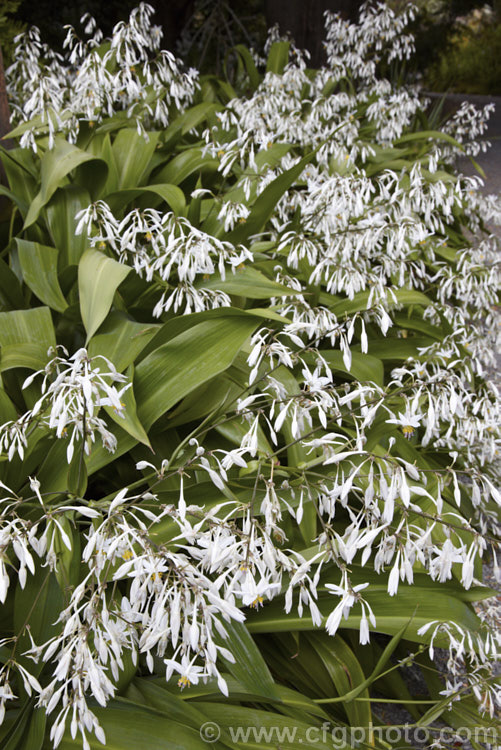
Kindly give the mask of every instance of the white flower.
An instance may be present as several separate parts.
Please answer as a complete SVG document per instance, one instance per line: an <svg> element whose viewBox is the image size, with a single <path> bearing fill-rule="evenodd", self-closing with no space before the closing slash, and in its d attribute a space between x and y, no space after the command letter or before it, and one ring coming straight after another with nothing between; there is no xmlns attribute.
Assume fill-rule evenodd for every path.
<svg viewBox="0 0 501 750"><path fill-rule="evenodd" d="M100 436L104 447L113 452L116 448L116 438L108 429L105 422L98 414L101 407L106 405L111 406L120 416L125 408L120 398L126 390L132 386L128 383L118 391L113 383L127 381L126 376L119 374L111 361L100 355L90 359L86 349L82 348L70 357L56 356L49 361L44 370L34 373L25 380L23 387L30 385L37 376L44 374L41 388L42 394L31 410L22 415L16 422L10 422L0 426L0 450L8 450L8 456L10 461L16 449L22 459L27 443L27 433L32 423L37 422L54 431L58 438L68 438L67 459L70 464L74 453L75 442L82 440L84 450L88 454L97 432ZM102 363L108 368L102 372Z"/></svg>
<svg viewBox="0 0 501 750"><path fill-rule="evenodd" d="M416 428L420 425L422 418L420 415L413 414L407 410L403 413L399 411L398 417L386 420L386 423L395 424L400 426L405 437L409 439L414 435Z"/></svg>

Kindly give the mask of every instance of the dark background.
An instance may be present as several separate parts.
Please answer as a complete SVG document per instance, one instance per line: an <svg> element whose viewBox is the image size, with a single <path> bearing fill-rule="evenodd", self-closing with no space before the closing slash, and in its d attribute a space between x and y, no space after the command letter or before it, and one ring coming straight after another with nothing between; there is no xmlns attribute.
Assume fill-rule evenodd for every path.
<svg viewBox="0 0 501 750"><path fill-rule="evenodd" d="M224 51L232 44L241 43L261 47L266 37L266 29L278 22L282 32L290 32L299 47L308 49L312 55L311 62L312 66L322 63L323 14L326 9L338 12L353 20L357 19L360 0L149 0L156 11L155 22L162 26L164 34L164 47L178 53L183 52L191 64L214 71L215 64L222 59ZM136 0L38 0L3 0L10 23L37 25L41 30L43 39L56 48L63 42L65 23L78 27L80 17L87 11L96 18L105 35L109 35L114 24L127 18L130 12L137 4ZM444 3L447 9L439 19L435 19L421 41L419 53L427 58L440 50L446 42L453 19L485 4L485 0L450 0ZM7 59L11 56L9 39L2 39L2 26L0 17L0 39ZM398 1L393 3L402 6L408 3ZM496 0L493 5L501 6L501 0Z"/></svg>

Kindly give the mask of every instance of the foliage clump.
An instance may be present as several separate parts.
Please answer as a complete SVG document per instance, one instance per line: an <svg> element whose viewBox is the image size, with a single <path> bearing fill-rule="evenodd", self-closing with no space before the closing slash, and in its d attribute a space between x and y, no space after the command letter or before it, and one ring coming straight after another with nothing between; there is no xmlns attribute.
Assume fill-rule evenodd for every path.
<svg viewBox="0 0 501 750"><path fill-rule="evenodd" d="M21 0L4 0L0 13L0 45L4 59L10 62L14 48L14 38L20 34L25 28L25 24L17 20L13 17L20 4Z"/></svg>
<svg viewBox="0 0 501 750"><path fill-rule="evenodd" d="M215 716L222 729L219 746L235 747L228 733L233 725L290 726L300 733L327 721L335 728L381 724L370 702L373 692L400 701L420 724L441 716L454 731L467 721L489 727L501 697L491 666L501 647L492 591L482 584L482 561L499 548L499 397L490 373L498 327L498 241L486 224L501 221L499 199L482 197L479 179L455 173L456 154L477 154L489 112L463 107L442 130L429 130L418 91L380 78L378 70L409 58L414 44L405 29L415 10L397 16L384 5L363 7L358 25L326 15L326 66L314 71L293 43L271 37L264 62L237 46L237 83L188 70L161 46L148 6L142 5L105 40L88 17L86 42L69 29L65 58L44 47L34 29L17 42L20 53L9 73L19 147L2 153L12 211L2 228L0 343L0 488L2 637L1 702L3 741L20 750L33 732L67 748L98 739L125 750L156 738L188 748L200 747L199 726ZM423 675L429 712L413 700L398 668L414 662ZM433 676L433 646L449 649L446 682ZM134 719L134 732L123 734L124 706Z"/></svg>
<svg viewBox="0 0 501 750"><path fill-rule="evenodd" d="M426 72L425 81L431 89L441 91L450 90L473 94L501 95L501 24L499 14L495 12L491 6L487 5L455 19L452 31L448 38L447 43L434 63Z"/></svg>

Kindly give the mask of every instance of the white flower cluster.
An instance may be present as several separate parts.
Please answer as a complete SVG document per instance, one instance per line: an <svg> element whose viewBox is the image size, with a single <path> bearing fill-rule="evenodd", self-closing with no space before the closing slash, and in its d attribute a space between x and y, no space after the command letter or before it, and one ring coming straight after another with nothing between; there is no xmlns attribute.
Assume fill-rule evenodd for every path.
<svg viewBox="0 0 501 750"><path fill-rule="evenodd" d="M225 468L267 455L271 444L274 457L284 451L278 433L286 435L287 450L307 449L300 492L288 483L276 487L272 476L262 478L263 514L270 529L279 525L285 508L301 520L304 501L313 502L325 528L318 540L322 566L326 557L342 569L341 586L330 586L341 600L327 621L332 633L360 596L365 584L353 584L345 568L363 548L362 565L372 558L376 572L388 571L388 593L396 596L400 581L412 584L416 567L440 583L451 579L454 564L466 589L482 583L475 578L475 562L483 556L488 545L496 555L496 541L481 536L500 531L495 509L501 505L499 489L500 405L498 389L487 379L499 330L498 294L500 282L497 239L491 235L452 251L446 239L454 236L458 213L463 212L471 230L480 233L480 218L500 221L498 201L480 196L480 180L437 171L438 159L447 160L462 150L446 139L450 134L474 154L471 143L484 132L490 108L479 114L465 105L446 128L443 141L429 143L420 160L377 168L382 153L364 141L360 107L371 125L371 142L391 146L409 125L420 104L416 94L373 79L385 44L402 33L398 22L391 30L391 11L374 12L367 5L359 28L331 16L328 20L328 65L311 80L302 56L297 54L281 76L268 72L251 98L232 101L219 117L220 129L205 132L208 152L219 159L222 175L234 174L246 198L258 196L272 180L300 162L292 147L317 151L295 184L281 199L272 218L269 238L276 248L276 280L290 288L290 295L273 301L279 312L293 320L279 333L265 327L252 336L249 358L251 394L240 402L244 433L239 446L224 457ZM344 368L352 370L352 352L379 352L371 333L375 324L385 336L398 319L400 336L409 336L399 310L401 294L410 289L427 294L436 287L436 298L420 298L425 309L416 331L439 332L436 343L418 347L418 353L392 372L392 381L384 388L360 380L336 386L325 345L340 346ZM422 470L403 458L373 454L371 433L381 421L398 427L406 438L450 458L448 467ZM471 659L485 670L500 648L488 633L485 641L466 635ZM316 595L319 571L307 561L301 600L318 622ZM362 601L361 640L365 643L373 616L367 602ZM342 507L352 520L341 535L331 524ZM500 698L499 685L492 686L482 706L492 712ZM471 501L476 518L473 525L453 509ZM398 41L389 56L406 56L411 44L407 38ZM344 76L358 80L354 93L333 84ZM322 480L314 479L315 467L322 465L335 468ZM347 302L363 295L358 311L346 315ZM343 320L336 318L330 295L336 295ZM396 441L395 433L388 427L390 452ZM475 671L468 685L477 694ZM328 294L311 294L321 284ZM324 94L329 82L335 93Z"/></svg>
<svg viewBox="0 0 501 750"><path fill-rule="evenodd" d="M148 491L140 495L128 496L127 487L104 505L100 501L92 507L59 506L56 511L46 508L36 479L31 483L43 511L38 523L29 526L29 540L21 527L13 529L13 524L21 522L16 512L22 500L5 488L1 519L3 555L11 542L22 567L26 565L35 572L30 546L49 561L47 541L55 524L64 544L71 550L71 542L62 525L66 516L76 512L91 520L81 561L88 571L72 592L69 602L56 621L58 633L45 643L33 644L27 653L35 662L54 663L51 681L43 687L14 657L0 675L3 682L1 706L14 697L9 682L9 671L16 669L38 694L38 705L50 712L59 709L50 733L55 747L59 744L69 720L72 738L80 730L85 748L89 746L85 733L92 730L102 742L104 735L86 700L89 694L103 707L114 694L127 652L135 664L141 654L151 672L164 660L167 680L176 672L181 689L215 676L222 692L227 694L227 685L218 668L219 658L234 662L234 655L223 645L228 633L223 622L241 622L246 618L240 607L257 608L277 594L287 580L286 609L291 610L294 588L301 590L297 609L302 613L304 601L310 609L314 624L321 625L322 617L316 603L321 562L329 557L321 552L308 562L298 553L282 551L270 534L279 532L278 498L270 481L258 514L265 514L263 524L252 506L225 502L209 509L184 502L183 477L188 469L204 472L222 491L227 477L222 461L196 444L194 455L180 472L180 492L177 505L159 505L159 498ZM365 608L374 624L374 615L359 593L363 586L352 588L345 572L340 586L330 585L333 593L341 596L340 603L326 624L329 633L336 632L340 620L358 601L362 606L361 641L368 642ZM106 590L108 581L127 583L123 596L110 599ZM171 533L167 544L157 537L166 518L179 528ZM172 475L165 461L157 475L159 479ZM313 579L309 574L310 567L321 558ZM147 462L141 462L138 469L156 469ZM57 570L60 560L49 562Z"/></svg>
<svg viewBox="0 0 501 750"><path fill-rule="evenodd" d="M360 119L356 116L362 108L374 126L371 141L387 145L400 136L422 104L415 90L402 88L397 90L389 82L376 77L377 66L383 56L388 60L407 59L413 51L412 37L403 35L402 31L415 14L415 8L411 4L400 17L381 2L376 8L367 3L362 9L359 24L350 24L332 13L326 13L327 40L326 45L328 64L312 78L307 71L305 55L293 46L293 58L280 76L269 71L252 97L232 100L218 117L223 131L232 131L232 139L217 137L210 129L204 134L211 154L220 159L222 175L228 175L235 164L239 164L245 173L242 185L248 197L253 188L259 194L281 167L275 158L276 167L270 166L264 173L256 168L256 152L271 148L274 143L297 144L318 149L317 160L324 167L336 160L345 167L351 167L358 156L364 161L376 152L360 131ZM348 91L340 84L345 79L356 79L356 87Z"/></svg>
<svg viewBox="0 0 501 750"><path fill-rule="evenodd" d="M395 91L389 82L374 79L385 48L390 61L406 57L413 45L401 32L413 9L402 20L385 8L366 5L358 27L329 15L327 33L328 65L312 78L299 51L281 76L268 72L252 97L236 99L219 115L219 127L205 133L207 151L219 158L221 175L237 177L232 201L224 202L217 217L227 232L248 216L248 204L278 176L297 165L305 149L312 158L277 204L264 237L277 281L289 289L285 296L271 300L272 313L287 317L280 329L272 322L254 332L234 371L246 378L241 398L226 410L215 430L204 424L196 435L212 448L206 450L193 438L158 468L142 460L138 465L148 489L135 496L127 490L77 509L89 521L82 559L86 570L59 619L60 631L45 644L34 644L31 656L56 663L51 683L42 690L25 675L48 713L60 709L52 729L53 743L60 742L68 718L72 734L101 731L85 700L88 692L103 706L113 694L126 651L153 670L165 665L167 679L178 673L180 688L213 677L225 693L218 658L233 659L224 642L225 623L243 621L242 607L256 608L285 592L284 610L304 612L333 636L357 607L360 643L368 643L370 628L376 627L367 567L385 576L388 595L395 596L420 573L441 584L455 579L466 590L477 584L478 564L489 550L496 555L499 526L499 393L487 375L499 319L496 303L499 280L496 238L488 235L473 246L457 231L460 221L476 232L481 213L496 216L496 202L479 198L478 181L436 169L448 146L425 143L420 157L407 162L404 149L385 149L408 128L420 101L413 91ZM77 232L87 231L93 245L110 251L163 291L153 315L170 310L187 313L230 303L216 281L254 257L249 250L208 234L183 217L135 208L120 221L101 200L79 214ZM1 450L23 457L32 424L55 429L58 438L71 428L68 461L77 438L88 452L96 431L111 450L114 438L97 412L102 405L123 408L113 382L126 382L104 357L105 373L81 350L69 358L56 358L45 368L42 397L30 412L0 429ZM53 538L57 524L58 546L72 544L58 515L46 512L37 482L31 484L43 512L37 524L23 522L16 509L20 499L3 486L1 563L12 545L22 579L35 567L30 547L56 571L60 562ZM431 623L456 653L453 672L466 686L450 683L447 696L469 689L492 715L501 701L499 684L483 689L489 662L501 651L486 609L485 632L474 634L453 624ZM111 48L127 65L144 63L124 25L118 28ZM286 549L288 534L312 512L318 533L305 539L306 553ZM190 491L200 481L210 482L218 499L203 506L190 503ZM403 364L390 367L390 383L378 371L384 353ZM7 669L0 673L2 703L12 698ZM169 479L169 503L155 485ZM9 576L2 566L0 592L6 594ZM106 587L113 580L121 596L110 597ZM338 600L325 611L326 592ZM353 94L343 78L358 83ZM216 278L204 289L204 276Z"/></svg>
<svg viewBox="0 0 501 750"><path fill-rule="evenodd" d="M433 530L443 517L424 524L408 522L408 513L430 518L414 500L428 496L441 510L439 501L426 490L427 476L402 459L381 458L359 450L337 450L348 446L341 431L303 442L311 449L322 448L314 464L337 465L337 471L316 486L305 474L300 484L276 483L280 470L272 461L269 477L260 474L250 503L226 501L208 507L186 503L184 483L193 471L203 474L224 494L228 488L228 470L235 464L244 468L258 450L243 439L240 451L207 452L193 439L191 456L179 469L164 461L160 470L144 460L136 467L159 480L179 476L179 494L175 505L165 504L150 490L131 496L125 488L108 501L98 501L90 507L59 506L56 513L45 506L37 480L30 483L43 511L38 523L23 526L17 512L22 501L7 489L2 508L2 550L12 544L21 568L35 569L29 546L57 570L60 560L48 547L56 526L61 543L71 548L71 542L62 525L66 515L75 512L91 520L81 559L87 570L58 619L59 632L46 643L34 645L28 653L36 661L55 662L51 681L42 689L28 671L24 677L39 694L38 701L49 713L59 708L51 733L57 747L69 718L73 738L79 730L87 747L85 732L93 730L100 739L104 735L86 701L89 693L103 706L113 696L126 652L136 664L141 655L152 672L164 660L167 680L176 672L180 688L214 676L224 694L228 689L217 664L220 657L233 662L233 654L223 645L227 632L224 622L245 620L241 607L258 608L285 589L285 610L290 612L296 592L299 615L306 607L314 623L333 635L356 604L361 608L360 643L369 642L369 627L378 625L372 607L362 592L370 590L367 583L352 583L349 568L360 553L363 566L373 555L376 572L391 566L387 591L395 596L400 579L412 584L415 564L441 582L451 578L453 563L462 563L464 587L472 585L475 558L485 550L485 541L458 516L448 513L446 544L433 539ZM283 510L300 524L305 501L316 503L323 527L316 553L308 558L284 547ZM462 647L454 656L456 666L466 657L476 666L470 684L475 691L485 681L489 660L499 652L495 636L488 631L486 637L460 632ZM340 584L325 583L325 589L340 599L325 621L319 607L319 587L322 572L340 569ZM339 506L349 511L352 521L342 532L332 524ZM127 584L120 597L109 598L106 591L109 580ZM490 682L487 709L492 712L497 702L496 687ZM353 496L361 497L364 509L355 514ZM2 703L11 698L7 671ZM347 472L345 458L363 458ZM464 531L472 533L471 545L463 542ZM452 652L458 640L449 627ZM165 538L165 520L173 526ZM446 625L438 622L436 632L443 632ZM18 668L15 660L7 666Z"/></svg>
<svg viewBox="0 0 501 750"><path fill-rule="evenodd" d="M55 133L63 133L70 142L75 142L83 121L93 128L116 112L125 111L128 119L135 122L139 133L146 135L147 128L153 125L167 127L174 107L182 111L192 100L197 84L198 73L194 70L183 71L181 63L170 52L160 49L162 30L151 23L152 7L142 2L131 14L128 23L120 22L114 28L108 47L103 50L100 46L103 40L102 32L96 29L94 20L87 15L82 18L86 34L90 35L86 41L80 40L73 28L69 27L64 46L66 51L65 56L53 53L40 39L39 31L34 27L16 38L17 52L15 61L7 71L9 99L13 106L14 121L25 124L19 145L37 150L35 135L39 132L48 132L50 149L53 145Z"/></svg>
<svg viewBox="0 0 501 750"><path fill-rule="evenodd" d="M118 415L123 412L122 394L130 387L130 383L117 390L113 383L125 383L128 378L116 371L114 365L104 356L90 358L86 349L82 348L69 357L67 351L62 348L66 357L57 356L52 358L44 369L29 376L22 385L25 389L40 374L44 375L41 388L42 396L33 407L16 420L7 422L0 426L0 453L6 453L10 461L16 453L23 460L30 436L39 426L55 431L56 438L68 438L67 459L71 464L76 442L81 441L85 453L89 455L96 433L101 437L103 446L112 452L116 449L116 439L103 418L97 415L102 406L111 406ZM101 370L97 360L102 360L107 369Z"/></svg>
<svg viewBox="0 0 501 750"><path fill-rule="evenodd" d="M488 121L495 108L493 103L485 105L482 109L478 109L472 104L468 102L464 102L448 121L444 128L444 132L453 137L458 143L462 144L462 148L454 147L450 149L451 156L464 154L472 156L476 156L481 152L486 152L491 145L489 141L479 139L486 133L488 126ZM446 156L445 150L443 155Z"/></svg>
<svg viewBox="0 0 501 750"><path fill-rule="evenodd" d="M431 637L430 654L433 659L435 639L443 637L448 644L448 651L446 685L440 694L450 698L451 703L461 698L467 691L471 690L477 701L483 713L487 713L492 717L497 714L500 700L501 682L493 682L495 660L499 659L499 654L501 643L501 634L499 628L490 628L484 637L473 634L453 622L441 622L433 621L420 628L419 634L423 635L433 628Z"/></svg>
<svg viewBox="0 0 501 750"><path fill-rule="evenodd" d="M203 287L203 281L217 273L223 282L228 268L234 273L239 266L254 259L249 250L242 246L235 248L230 242L221 240L195 227L185 218L176 216L171 212L162 214L153 209L138 210L134 209L120 221L115 218L108 205L103 201L98 201L78 214L77 235L86 230L91 236L91 245L104 249L109 246L117 255L120 261L131 265L139 276L155 283L162 290L162 294L153 311L154 318L171 309L175 312L182 310L184 314L231 305L230 297L222 290ZM93 226L98 232L93 234Z"/></svg>

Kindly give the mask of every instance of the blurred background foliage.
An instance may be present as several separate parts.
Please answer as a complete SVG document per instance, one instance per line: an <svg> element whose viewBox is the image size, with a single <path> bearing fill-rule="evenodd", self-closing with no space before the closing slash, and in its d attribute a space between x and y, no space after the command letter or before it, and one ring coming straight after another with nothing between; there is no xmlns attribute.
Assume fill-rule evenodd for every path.
<svg viewBox="0 0 501 750"><path fill-rule="evenodd" d="M341 0L212 0L149 0L156 10L156 21L164 30L164 46L174 51L188 63L204 72L222 74L228 51L238 43L262 51L269 26L279 23L281 33L290 32L299 46L308 48L312 54L311 66L322 64L322 18L325 9L339 11L346 17L355 18L361 2ZM407 71L429 90L489 94L501 94L501 0L493 0L488 4L478 0L415 0L420 12L414 24L417 51L412 70ZM14 50L13 37L32 23L41 29L43 39L54 48L60 47L64 38L64 26L69 23L78 29L80 17L87 11L94 16L107 36L118 21L127 19L137 0L55 0L3 0L0 12L0 40L6 64L12 62ZM391 6L397 10L408 4L406 0L388 0Z"/></svg>
<svg viewBox="0 0 501 750"><path fill-rule="evenodd" d="M464 2L453 3L442 0L433 0L424 4L421 20L421 27L417 35L419 67L426 87L433 90L442 91L450 90L463 93L478 94L501 94L501 1L481 5ZM445 44L440 45L439 41L442 35Z"/></svg>
<svg viewBox="0 0 501 750"><path fill-rule="evenodd" d="M20 33L25 29L27 24L17 18L16 15L22 0L2 0L0 7L0 45L2 49L3 55L7 63L11 61L14 53L14 46L13 41L15 36Z"/></svg>

